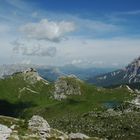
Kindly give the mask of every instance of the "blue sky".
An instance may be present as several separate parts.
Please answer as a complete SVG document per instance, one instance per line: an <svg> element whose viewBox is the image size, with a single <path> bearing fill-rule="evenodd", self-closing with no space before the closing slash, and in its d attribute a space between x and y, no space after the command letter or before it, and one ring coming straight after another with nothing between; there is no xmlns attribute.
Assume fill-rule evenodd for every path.
<svg viewBox="0 0 140 140"><path fill-rule="evenodd" d="M133 59L139 56L140 48L140 0L0 0L0 49L1 47L0 56L0 64L23 63L28 63L52 65L59 65L72 64L85 67L89 66L98 67L120 67L124 66L128 63Z"/></svg>

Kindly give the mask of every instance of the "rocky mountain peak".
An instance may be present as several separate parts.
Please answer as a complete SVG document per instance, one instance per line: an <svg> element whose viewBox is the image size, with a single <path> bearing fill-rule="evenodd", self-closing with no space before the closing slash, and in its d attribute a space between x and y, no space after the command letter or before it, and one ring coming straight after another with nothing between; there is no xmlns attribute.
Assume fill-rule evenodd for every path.
<svg viewBox="0 0 140 140"><path fill-rule="evenodd" d="M108 86L115 85L126 84L130 84L140 82L140 57L136 58L138 59L135 59L123 69L120 69L115 71L100 75L95 77L89 78L88 82L93 83L96 85L101 86Z"/></svg>
<svg viewBox="0 0 140 140"><path fill-rule="evenodd" d="M24 71L22 72L26 74L27 73L34 72L38 73L37 72L34 68L29 68Z"/></svg>
<svg viewBox="0 0 140 140"><path fill-rule="evenodd" d="M126 68L125 70L125 74L124 78L128 78L129 79L129 83L134 82L139 82L140 78L140 57L138 57L138 58L133 60Z"/></svg>
<svg viewBox="0 0 140 140"><path fill-rule="evenodd" d="M26 70L14 73L11 77L17 76L21 76L19 77L25 81L30 84L34 84L38 82L38 81L42 81L44 84L48 84L48 81L41 77L37 71L33 68L27 68Z"/></svg>
<svg viewBox="0 0 140 140"><path fill-rule="evenodd" d="M31 68L28 68L28 69L22 72L25 82L26 81L32 84L36 83L38 81L44 80L38 73L35 69Z"/></svg>
<svg viewBox="0 0 140 140"><path fill-rule="evenodd" d="M126 68L133 67L131 66L136 67L140 67L140 57L138 57L138 58L133 60Z"/></svg>

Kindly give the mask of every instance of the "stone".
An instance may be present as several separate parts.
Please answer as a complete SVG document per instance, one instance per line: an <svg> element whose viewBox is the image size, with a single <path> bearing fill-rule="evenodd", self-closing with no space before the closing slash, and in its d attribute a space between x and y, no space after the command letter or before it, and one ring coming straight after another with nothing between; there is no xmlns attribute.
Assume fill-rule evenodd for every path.
<svg viewBox="0 0 140 140"><path fill-rule="evenodd" d="M4 125L0 124L0 140L7 140L10 136L10 135L12 132L12 130L6 126Z"/></svg>
<svg viewBox="0 0 140 140"><path fill-rule="evenodd" d="M35 115L29 120L28 127L32 132L35 132L39 134L42 140L48 137L50 137L50 135L49 134L51 129L49 124L48 123L44 118L37 115Z"/></svg>

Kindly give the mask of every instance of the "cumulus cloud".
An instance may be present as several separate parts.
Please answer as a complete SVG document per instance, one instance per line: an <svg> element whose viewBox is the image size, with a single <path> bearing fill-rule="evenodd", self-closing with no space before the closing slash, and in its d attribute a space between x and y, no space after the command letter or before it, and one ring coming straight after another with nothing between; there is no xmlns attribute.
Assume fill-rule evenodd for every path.
<svg viewBox="0 0 140 140"><path fill-rule="evenodd" d="M28 42L27 40L17 40L12 43L14 45L13 50L14 54L19 54L27 56L38 56L43 57L47 56L51 57L55 56L57 51L56 48L56 47L45 46L45 47L41 44L36 44L38 43L31 41L32 42Z"/></svg>
<svg viewBox="0 0 140 140"><path fill-rule="evenodd" d="M104 62L100 60L96 61L95 61L91 59L92 60L88 59L76 59L72 60L71 64L74 65L87 66L91 65L92 66L100 66L104 65Z"/></svg>
<svg viewBox="0 0 140 140"><path fill-rule="evenodd" d="M65 34L71 32L75 30L75 26L73 22L69 22L65 21L58 22L50 21L46 19L41 20L40 22L36 23L29 23L20 27L20 31L25 34L28 38L33 38L39 40L43 39L44 40L54 41L58 41L63 37L64 37Z"/></svg>

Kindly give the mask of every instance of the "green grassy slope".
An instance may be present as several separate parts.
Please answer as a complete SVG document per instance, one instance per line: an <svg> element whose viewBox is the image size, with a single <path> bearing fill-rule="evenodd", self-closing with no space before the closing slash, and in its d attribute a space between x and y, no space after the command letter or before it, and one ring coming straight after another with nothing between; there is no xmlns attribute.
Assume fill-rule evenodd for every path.
<svg viewBox="0 0 140 140"><path fill-rule="evenodd" d="M4 115L22 116L21 115L25 117L31 116L33 114L42 114L43 116L52 117L50 118L55 117L67 114L68 112L72 114L80 114L88 111L95 110L103 110L105 106L104 107L104 103L112 101L120 103L121 102L129 100L133 98L133 94L129 93L127 89L123 88L119 88L114 90L110 89L96 88L95 86L89 85L83 82L79 83L81 88L82 95L75 95L67 96L69 97L65 100L59 101L53 99L52 97L54 90L54 85L55 84L51 83L47 85L45 84L41 81L39 81L34 84L30 84L28 81L24 80L23 74L20 73L3 80L0 80L0 103L4 105L0 109L1 113L8 113ZM11 112L6 112L9 107L11 108ZM32 92L27 89L31 89L35 92ZM66 78L66 80L70 80ZM5 107L5 110L1 110L4 109Z"/></svg>
<svg viewBox="0 0 140 140"><path fill-rule="evenodd" d="M103 118L104 114L108 108L116 108L126 101L131 101L135 96L135 94L128 91L128 89L124 87L120 88L110 89L98 88L92 85L82 82L76 82L80 87L81 95L70 95L65 99L60 101L53 99L54 88L55 90L54 83L45 84L43 81L38 81L33 84L26 80L25 81L24 74L20 73L12 76L3 80L0 80L0 115L5 115L24 118L25 119L29 119L32 115L37 114L44 117L53 127L66 132L82 132L91 136L108 137L114 137L113 134L117 125L116 123L121 123L120 121L122 118L123 120L122 124L128 125L125 122L125 117L121 118L124 116L110 117ZM91 117L81 117L88 112L95 112L96 115ZM123 128L119 127L118 129L117 136L121 133L125 133ZM65 78L68 82L68 84L73 84L75 81L69 78ZM92 129L86 124L92 124L89 126L98 126ZM137 128L136 123L138 122L136 118L136 122L134 124L136 130ZM103 126L105 130L101 130L97 131L96 129L101 129ZM126 115L127 121L129 120L128 115ZM103 121L102 126L98 123ZM109 133L110 129L112 129L112 134ZM112 126L114 120L116 125ZM110 119L112 123L108 123ZM121 119L119 120L118 117ZM137 119L137 114L136 117Z"/></svg>

